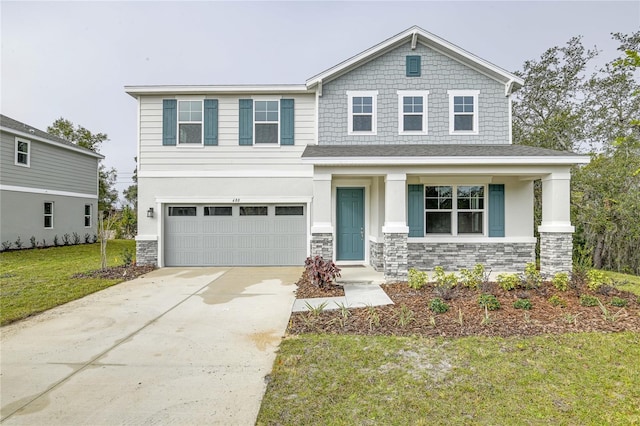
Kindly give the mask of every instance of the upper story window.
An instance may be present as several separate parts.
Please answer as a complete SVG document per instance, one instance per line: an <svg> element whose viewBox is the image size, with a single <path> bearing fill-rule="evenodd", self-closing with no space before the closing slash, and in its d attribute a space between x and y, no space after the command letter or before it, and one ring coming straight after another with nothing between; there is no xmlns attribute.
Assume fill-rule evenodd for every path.
<svg viewBox="0 0 640 426"><path fill-rule="evenodd" d="M445 234L449 235L472 234L484 235L484 228L485 204L484 199L485 189L484 185L462 185L458 186L425 186L425 234Z"/></svg>
<svg viewBox="0 0 640 426"><path fill-rule="evenodd" d="M399 134L410 135L420 135L427 134L427 101L428 91L398 91Z"/></svg>
<svg viewBox="0 0 640 426"><path fill-rule="evenodd" d="M43 208L44 214L44 228L53 228L54 202L44 202Z"/></svg>
<svg viewBox="0 0 640 426"><path fill-rule="evenodd" d="M353 135L361 134L366 135L373 135L377 134L377 91L347 91L348 101L348 134Z"/></svg>
<svg viewBox="0 0 640 426"><path fill-rule="evenodd" d="M202 144L203 110L202 105L202 101L178 101L178 144Z"/></svg>
<svg viewBox="0 0 640 426"><path fill-rule="evenodd" d="M256 100L254 103L254 144L278 144L279 140L279 101L262 101Z"/></svg>
<svg viewBox="0 0 640 426"><path fill-rule="evenodd" d="M479 91L475 90L448 90L449 100L449 134L463 134L478 135L478 99Z"/></svg>
<svg viewBox="0 0 640 426"><path fill-rule="evenodd" d="M26 167L30 167L30 141L18 138L15 138L15 165Z"/></svg>

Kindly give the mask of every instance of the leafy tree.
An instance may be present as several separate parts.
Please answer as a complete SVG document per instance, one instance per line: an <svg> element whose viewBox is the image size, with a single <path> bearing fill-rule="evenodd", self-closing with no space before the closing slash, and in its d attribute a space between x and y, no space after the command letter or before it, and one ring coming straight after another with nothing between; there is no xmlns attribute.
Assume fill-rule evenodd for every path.
<svg viewBox="0 0 640 426"><path fill-rule="evenodd" d="M47 128L47 132L53 135L67 140L79 146L98 153L102 143L108 140L108 136L103 133L93 133L82 126L76 126L70 121L63 118L58 118L52 125ZM107 170L102 163L99 167L99 194L98 207L100 211L108 211L113 207L118 198L117 190L114 188L117 177L117 171L113 168Z"/></svg>
<svg viewBox="0 0 640 426"><path fill-rule="evenodd" d="M134 168L132 179L134 183L124 190L123 193L125 199L133 208L135 212L137 212L138 186L137 169L137 165L135 169ZM134 157L134 159L137 164L137 157Z"/></svg>

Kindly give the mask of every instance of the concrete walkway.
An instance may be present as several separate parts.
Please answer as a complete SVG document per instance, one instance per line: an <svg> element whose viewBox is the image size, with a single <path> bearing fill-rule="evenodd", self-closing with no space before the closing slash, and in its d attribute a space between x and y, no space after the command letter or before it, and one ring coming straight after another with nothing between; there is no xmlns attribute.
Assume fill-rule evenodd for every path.
<svg viewBox="0 0 640 426"><path fill-rule="evenodd" d="M285 268L168 268L157 270L141 278L115 286L23 321L1 328L1 420L6 425L40 425L191 424L254 425L266 384L264 378L271 371L276 349L286 328L294 297L295 283L302 273L302 267Z"/></svg>

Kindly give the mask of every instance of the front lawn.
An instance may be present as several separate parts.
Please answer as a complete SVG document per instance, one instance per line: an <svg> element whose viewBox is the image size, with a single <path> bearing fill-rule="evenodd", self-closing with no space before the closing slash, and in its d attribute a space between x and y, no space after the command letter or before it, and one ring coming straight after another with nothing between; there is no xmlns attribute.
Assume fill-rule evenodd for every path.
<svg viewBox="0 0 640 426"><path fill-rule="evenodd" d="M123 281L129 277L106 278L95 277L75 278L75 274L86 273L100 268L100 248L99 243L41 249L8 251L0 254L0 326L68 302ZM124 250L135 253L135 240L110 240L107 245L108 267L122 265Z"/></svg>
<svg viewBox="0 0 640 426"><path fill-rule="evenodd" d="M477 425L568 424L594 425L607 424L640 424L640 334L632 332L616 333L584 333L503 338L495 337L469 337L456 339L382 336L304 335L289 337L281 345L260 411L257 425L295 425L389 424L398 425L454 424Z"/></svg>
<svg viewBox="0 0 640 426"><path fill-rule="evenodd" d="M609 271L602 270L605 274L615 282L616 287L633 293L640 296L640 276L625 274Z"/></svg>

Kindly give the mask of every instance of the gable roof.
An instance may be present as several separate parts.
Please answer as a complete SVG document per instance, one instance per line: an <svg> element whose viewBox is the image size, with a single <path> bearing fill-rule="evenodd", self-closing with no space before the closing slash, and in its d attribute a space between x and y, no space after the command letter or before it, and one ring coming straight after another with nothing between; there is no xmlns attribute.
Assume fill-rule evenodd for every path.
<svg viewBox="0 0 640 426"><path fill-rule="evenodd" d="M585 164L589 162L589 157L570 152L560 151L521 145L504 144L500 145L482 145L440 144L436 145L424 144L405 144L401 145L308 145L302 155L303 162L319 165L359 165L392 164L400 165L413 164L441 164L445 162L449 164L556 164L560 165Z"/></svg>
<svg viewBox="0 0 640 426"><path fill-rule="evenodd" d="M410 41L413 46L420 43L472 68L506 85L505 92L507 94L523 86L524 82L521 78L427 31L417 26L413 26L408 29L326 70L308 79L306 83L309 88L332 80Z"/></svg>
<svg viewBox="0 0 640 426"><path fill-rule="evenodd" d="M4 115L0 115L0 129L9 133L29 139L36 140L58 146L101 159L105 156L75 144L62 138L55 136L13 119Z"/></svg>

